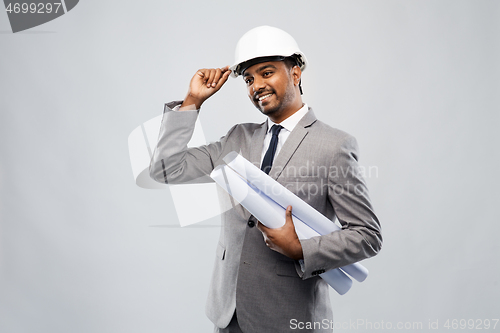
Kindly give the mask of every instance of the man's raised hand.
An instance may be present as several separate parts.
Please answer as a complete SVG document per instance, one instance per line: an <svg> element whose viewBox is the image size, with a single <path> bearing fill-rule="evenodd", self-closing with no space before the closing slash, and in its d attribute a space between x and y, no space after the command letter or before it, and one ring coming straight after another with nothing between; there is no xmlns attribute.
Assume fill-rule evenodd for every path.
<svg viewBox="0 0 500 333"><path fill-rule="evenodd" d="M191 80L189 89L186 97L181 106L181 110L188 109L199 109L204 101L210 97L220 89L224 85L228 78L230 73L229 66L223 68L201 69L197 71Z"/></svg>

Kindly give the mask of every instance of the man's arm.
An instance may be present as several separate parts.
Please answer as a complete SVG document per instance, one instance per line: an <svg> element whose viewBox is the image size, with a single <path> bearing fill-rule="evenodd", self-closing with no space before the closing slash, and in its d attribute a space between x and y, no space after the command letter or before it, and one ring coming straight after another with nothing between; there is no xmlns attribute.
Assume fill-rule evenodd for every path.
<svg viewBox="0 0 500 333"><path fill-rule="evenodd" d="M357 142L353 136L347 136L343 141L338 151L332 158L331 164L337 172L330 172L328 178L328 198L342 227L340 231L333 232L329 234L300 241L302 246L304 261L304 279L314 276L331 269L345 266L376 255L382 247L382 240L380 224L372 206L367 188L358 164Z"/></svg>
<svg viewBox="0 0 500 333"><path fill-rule="evenodd" d="M345 266L373 256L380 250L382 242L380 226L378 219L374 213L369 197L367 188L360 172L357 160L357 142L352 136L348 136L344 140L332 158L331 166L338 172L331 172L328 177L328 197L342 226L342 230L304 240L299 240L295 232L292 216L291 217L292 207L288 207L286 214L286 222L282 228L270 229L259 223L258 227L262 232L267 245L272 249L295 260L304 259L303 274L304 279L312 277L334 268Z"/></svg>
<svg viewBox="0 0 500 333"><path fill-rule="evenodd" d="M212 156L217 156L221 149L221 142L195 148L187 149L187 144L192 136L199 109L205 100L217 92L227 80L230 72L227 66L225 68L213 69L202 69L197 71L191 80L188 92L183 102L174 102L166 104L161 126L158 143L153 154L150 166L150 176L155 180L162 183L185 183L190 182L195 183L211 181L207 176L213 168ZM177 110L173 110L180 106Z"/></svg>

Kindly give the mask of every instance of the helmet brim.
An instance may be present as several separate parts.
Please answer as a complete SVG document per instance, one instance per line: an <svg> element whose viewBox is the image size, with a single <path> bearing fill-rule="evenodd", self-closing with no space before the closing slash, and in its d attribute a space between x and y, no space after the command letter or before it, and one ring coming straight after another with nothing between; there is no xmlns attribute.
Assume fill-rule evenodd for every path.
<svg viewBox="0 0 500 333"><path fill-rule="evenodd" d="M305 56L302 52L297 52L291 55L283 55L265 56L248 59L248 60L235 64L229 68L231 71L230 77L231 76L235 78L243 74L245 70L254 65L259 63L271 61L282 61L286 58L291 56L297 60L298 64L302 71L304 71L307 64L307 60Z"/></svg>

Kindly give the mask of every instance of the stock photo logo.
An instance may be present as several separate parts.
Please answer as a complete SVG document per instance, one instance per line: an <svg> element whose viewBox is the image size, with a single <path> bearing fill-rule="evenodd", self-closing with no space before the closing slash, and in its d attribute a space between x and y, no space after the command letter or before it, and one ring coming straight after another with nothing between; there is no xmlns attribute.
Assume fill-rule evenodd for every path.
<svg viewBox="0 0 500 333"><path fill-rule="evenodd" d="M7 12L12 31L14 33L29 29L43 24L53 20L65 14L74 8L78 4L79 0L64 0L42 1L44 0L27 1L19 0L21 1L4 0L5 7Z"/></svg>

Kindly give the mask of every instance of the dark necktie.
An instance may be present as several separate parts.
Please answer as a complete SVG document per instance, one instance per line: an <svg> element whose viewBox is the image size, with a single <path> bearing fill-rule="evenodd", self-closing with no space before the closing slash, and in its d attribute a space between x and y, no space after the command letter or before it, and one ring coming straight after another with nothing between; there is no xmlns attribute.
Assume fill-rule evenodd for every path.
<svg viewBox="0 0 500 333"><path fill-rule="evenodd" d="M272 135L271 141L270 142L269 147L264 157L262 162L261 169L263 171L267 174L269 174L273 161L276 151L278 140L278 135L280 131L283 127L279 125L273 125L271 129Z"/></svg>

